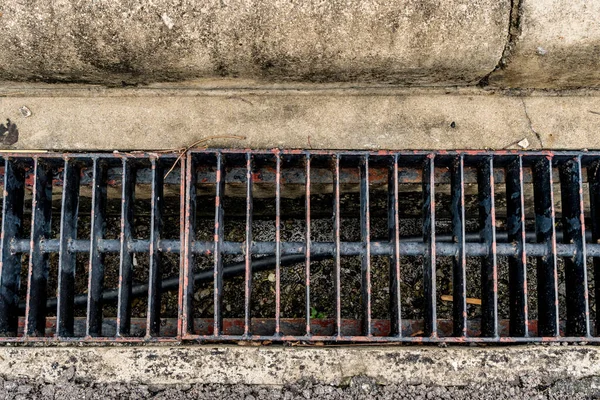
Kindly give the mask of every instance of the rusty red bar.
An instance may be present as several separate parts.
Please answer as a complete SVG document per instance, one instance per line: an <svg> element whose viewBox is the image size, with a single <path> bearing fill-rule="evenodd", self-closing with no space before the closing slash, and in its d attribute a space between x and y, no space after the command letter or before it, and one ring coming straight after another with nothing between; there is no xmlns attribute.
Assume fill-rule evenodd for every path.
<svg viewBox="0 0 600 400"><path fill-rule="evenodd" d="M333 159L334 167L333 189L334 193L333 214L334 221L335 263L334 279L335 293L336 333L338 337L341 336L342 329L341 324L341 265L340 234L341 230L340 219L340 155L335 155Z"/></svg>
<svg viewBox="0 0 600 400"><path fill-rule="evenodd" d="M435 231L435 177L434 173L435 163L435 154L430 154L425 158L423 169L423 241L425 245L424 266L424 299L425 303L424 312L424 336L437 337L436 297L436 254Z"/></svg>
<svg viewBox="0 0 600 400"><path fill-rule="evenodd" d="M399 213L398 209L399 205L398 192L399 192L398 177L398 156L394 155L389 171L388 178L388 237L390 242L394 244L394 250L390 258L390 335L395 336L402 336L402 317L401 294L400 284L401 280L400 263L400 236Z"/></svg>
<svg viewBox="0 0 600 400"><path fill-rule="evenodd" d="M215 216L214 239L214 328L213 332L217 336L223 333L223 271L222 248L224 233L224 220L223 199L225 195L225 166L223 154L217 153L216 168L217 177L215 193Z"/></svg>
<svg viewBox="0 0 600 400"><path fill-rule="evenodd" d="M311 293L310 289L311 285L311 277L310 279L311 270L310 266L311 262L311 200L310 202L311 194L311 161L310 154L306 154L305 159L305 222L306 226L305 239L306 244L305 249L305 290L306 336L311 336Z"/></svg>
<svg viewBox="0 0 600 400"><path fill-rule="evenodd" d="M252 174L253 168L253 158L252 153L248 152L246 154L246 227L244 247L245 259L245 290L244 313L245 317L244 334L245 338L251 336L251 315L252 281L252 230L253 208L253 199L252 190L253 178Z"/></svg>
<svg viewBox="0 0 600 400"><path fill-rule="evenodd" d="M278 151L276 154L276 171L275 194L275 214L276 212L275 221L275 236L276 245L275 256L276 258L275 273L275 336L281 335L280 317L281 311L281 157Z"/></svg>
<svg viewBox="0 0 600 400"><path fill-rule="evenodd" d="M361 239L363 246L361 257L361 283L362 297L363 319L363 334L367 336L372 336L371 328L371 316L372 302L371 293L372 289L371 284L371 261L370 218L369 185L369 156L365 155L360 162L361 179L360 184L360 213Z"/></svg>

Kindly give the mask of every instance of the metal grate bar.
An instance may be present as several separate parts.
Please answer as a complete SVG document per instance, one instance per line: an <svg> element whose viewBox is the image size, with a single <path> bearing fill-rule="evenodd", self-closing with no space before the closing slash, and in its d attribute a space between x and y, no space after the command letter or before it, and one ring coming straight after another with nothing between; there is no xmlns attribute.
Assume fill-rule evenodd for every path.
<svg viewBox="0 0 600 400"><path fill-rule="evenodd" d="M87 332L87 336L97 337L102 335L102 315L103 311L102 296L102 292L104 288L104 278L105 274L104 267L105 253L99 251L98 244L104 237L106 229L106 219L108 167L102 160L94 159L93 164L92 203L92 212L90 243L89 277L88 286Z"/></svg>
<svg viewBox="0 0 600 400"><path fill-rule="evenodd" d="M465 204L464 181L464 157L461 155L454 159L451 168L451 191L452 201L451 206L453 238L453 242L457 243L459 247L457 252L453 259L453 326L454 328L453 335L459 337L467 336L466 270L465 237L465 213L464 208Z"/></svg>
<svg viewBox="0 0 600 400"><path fill-rule="evenodd" d="M518 255L509 257L508 261L509 269L509 285L510 331L511 336L520 337L528 337L527 274L527 256L526 249L525 205L523 185L523 173L522 156L517 156L507 167L506 193L507 203L507 222L508 242L516 244Z"/></svg>
<svg viewBox="0 0 600 400"><path fill-rule="evenodd" d="M190 153L187 157L185 176L186 203L181 207L185 207L185 212L182 216L184 219L184 231L182 235L184 242L183 257L183 271L180 286L180 302L179 307L180 313L180 317L178 330L182 336L193 334L194 330L194 321L192 313L193 307L193 302L194 281L193 277L194 253L191 248L196 235L197 191L195 183L196 179L196 165L194 159Z"/></svg>
<svg viewBox="0 0 600 400"><path fill-rule="evenodd" d="M25 176L23 168L13 159L5 158L4 191L2 228L1 241L1 254L0 277L2 285L0 287L0 336L14 336L17 331L17 314L19 282L19 278L21 265L20 254L13 253L10 248L10 241L22 236L22 232L24 197L24 184Z"/></svg>
<svg viewBox="0 0 600 400"><path fill-rule="evenodd" d="M539 332L544 336L556 336L560 335L559 328L558 293L556 253L556 242L552 166L552 159L550 157L541 159L533 164L534 188L534 197L535 219L537 242L546 245L546 254L537 258L537 287L539 299L538 304L538 310Z"/></svg>
<svg viewBox="0 0 600 400"><path fill-rule="evenodd" d="M497 254L495 230L494 178L493 173L493 157L485 157L478 169L478 181L479 209L482 241L488 249L488 255L481 260L482 325L481 332L482 336L494 337L498 336L497 281Z"/></svg>
<svg viewBox="0 0 600 400"><path fill-rule="evenodd" d="M76 161L66 158L64 164L64 180L62 198L62 206L60 236L58 280L57 328L56 336L63 337L74 336L74 310L76 259L75 253L71 252L68 247L70 241L76 239L77 233L78 208L79 204L79 191L81 168Z"/></svg>
<svg viewBox="0 0 600 400"><path fill-rule="evenodd" d="M223 199L225 195L225 167L224 158L222 154L218 152L217 157L216 171L217 177L216 181L215 206L215 221L214 244L214 334L217 336L223 334L223 267L222 248L224 233L224 220Z"/></svg>
<svg viewBox="0 0 600 400"><path fill-rule="evenodd" d="M253 168L253 159L251 153L246 153L246 229L244 249L245 255L245 291L244 314L244 336L251 336L251 310L252 288L252 280L253 276L252 271L252 231L253 209L253 178L252 174Z"/></svg>
<svg viewBox="0 0 600 400"><path fill-rule="evenodd" d="M335 246L334 250L335 264L334 276L335 294L336 303L335 307L336 323L336 334L338 337L342 335L341 316L341 241L340 234L341 230L340 217L340 156L335 156L333 160L334 164L333 189L334 195L333 211L334 227L334 236Z"/></svg>
<svg viewBox="0 0 600 400"><path fill-rule="evenodd" d="M311 336L311 264L311 188L311 161L310 154L307 154L305 158L305 222L306 226L305 239L306 244L305 247L305 285L306 329L306 336Z"/></svg>
<svg viewBox="0 0 600 400"><path fill-rule="evenodd" d="M367 154L360 162L360 173L361 177L360 194L360 211L361 239L363 246L361 257L361 284L363 317L363 334L367 336L372 336L371 327L371 322L372 318L371 311L372 306L371 291L371 259L370 224L369 180L369 159Z"/></svg>
<svg viewBox="0 0 600 400"><path fill-rule="evenodd" d="M561 187L562 207L562 219L564 234L563 243L573 243L577 248L573 257L564 258L565 268L566 300L567 318L566 333L570 336L590 336L588 296L587 269L586 260L584 210L581 163L581 157L576 157L575 159L567 161L559 167Z"/></svg>
<svg viewBox="0 0 600 400"><path fill-rule="evenodd" d="M133 237L135 186L136 176L135 169L131 160L123 159L122 194L120 247L119 288L117 318L117 336L129 336L131 327L131 302L133 271L133 253L130 247Z"/></svg>
<svg viewBox="0 0 600 400"><path fill-rule="evenodd" d="M399 189L398 180L398 156L394 155L388 173L388 238L390 243L393 243L394 247L393 253L390 257L390 282L389 286L390 300L390 336L402 336L402 318L401 293L400 284L402 278L400 268L400 231L398 210L399 206L399 202L398 193Z"/></svg>
<svg viewBox="0 0 600 400"><path fill-rule="evenodd" d="M275 336L281 336L281 157L279 153L276 153L276 176L275 199L276 214L275 219L276 250L275 254L276 258L275 273Z"/></svg>
<svg viewBox="0 0 600 400"><path fill-rule="evenodd" d="M52 170L42 161L34 159L34 182L32 200L32 215L31 248L29 262L26 305L25 334L29 336L44 336L46 323L47 286L49 271L48 259L49 255L40 250L40 241L50 238L51 230L52 192Z"/></svg>
<svg viewBox="0 0 600 400"><path fill-rule="evenodd" d="M164 182L164 172L160 160L151 159L152 171L151 204L151 215L149 261L149 273L147 323L146 337L159 336L160 332L161 288L162 262L161 255L159 251L159 240L160 242L163 226L164 192L163 188Z"/></svg>
<svg viewBox="0 0 600 400"><path fill-rule="evenodd" d="M599 160L592 163L587 169L589 182L590 200L592 243L600 243L600 160ZM594 258L593 261L594 273L594 277L600 277L600 258ZM600 307L596 307L595 320L596 332L600 332ZM600 300L600 285L596 284L595 287L595 298Z"/></svg>
<svg viewBox="0 0 600 400"><path fill-rule="evenodd" d="M435 230L435 176L434 172L435 166L435 156L432 154L426 158L423 169L423 241L425 245L424 262L424 296L425 300L424 313L424 336L437 337L436 297L436 253Z"/></svg>

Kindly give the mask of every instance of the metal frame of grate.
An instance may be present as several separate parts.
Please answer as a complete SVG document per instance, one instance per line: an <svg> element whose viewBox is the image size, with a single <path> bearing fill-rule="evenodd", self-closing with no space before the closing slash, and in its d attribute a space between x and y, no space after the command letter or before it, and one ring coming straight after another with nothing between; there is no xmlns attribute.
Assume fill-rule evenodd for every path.
<svg viewBox="0 0 600 400"><path fill-rule="evenodd" d="M600 152L425 152L392 152L268 150L189 150L165 182L164 174L178 159L176 154L5 154L2 160L4 177L0 277L0 341L88 341L92 342L137 341L237 341L242 340L352 342L477 342L600 341L594 334L588 298L587 257L593 257L594 276L600 276ZM166 253L181 253L178 314L172 336L165 336L160 310L161 256ZM408 321L402 317L401 262L402 256L421 256L423 261L423 321ZM311 262L332 257L335 316L328 322L311 319ZM282 186L292 183L304 185L306 231L304 241L292 242L281 240ZM290 320L281 317L281 269L300 258L305 268L305 318ZM253 276L258 267L254 255L274 256L275 312L272 319L252 318ZM403 240L400 235L399 185L406 183L418 184L423 197L422 240ZM253 241L253 210L255 184L266 180L274 185L275 241ZM329 187L333 198L333 242L318 242L311 239L311 192L316 182ZM360 257L361 321L350 321L342 317L341 267L345 256ZM230 272L224 264L224 255L242 256L244 316L236 321L224 318L224 280ZM103 297L108 289L103 286L104 254L119 254L119 280L114 335L103 336ZM231 181L245 186L245 233L242 241L225 241L225 193ZM212 256L213 270L204 272L213 280L213 319L194 318L195 257ZM372 257L389 257L389 319L383 322L372 317ZM349 182L359 185L360 241L343 241L340 234L342 187ZM134 253L148 253L148 283L143 289L147 300L147 315L142 322L131 318L131 303L133 290L132 275ZM452 257L452 322L437 319L436 257ZM467 316L466 257L480 258L481 316L476 334L472 334ZM180 188L180 239L167 240L161 238L163 189L167 184ZM197 184L208 183L214 187L214 240L202 240L197 237ZM376 181L387 189L388 240L371 240L370 188ZM132 237L135 187L143 182L151 186L150 237L137 240ZM436 239L435 189L442 180L450 184L451 241ZM107 190L118 179L121 188L120 239L104 239ZM510 320L498 320L498 257L508 257ZM91 234L85 238L77 238L79 188L91 185ZM465 194L467 184L476 184L479 227L476 241L466 233ZM537 322L528 318L527 257L536 257L538 312ZM505 241L497 239L494 189L501 183L506 189ZM88 288L83 299L74 292L76 253L88 254ZM533 186L535 233L533 243L526 234L525 182ZM53 187L62 186L59 236L50 239ZM21 254L29 254L25 318L19 318ZM566 320L560 322L557 259L564 259ZM58 288L48 288L48 258L51 253L59 254ZM555 226L555 170L559 175L563 231L558 235ZM27 187L32 189L30 236L24 237L23 226ZM86 332L78 336L74 305L78 300L87 303L86 315L80 322ZM589 185L591 238L586 240L584 182ZM57 289L56 317L51 323L47 313L50 289ZM142 328L142 335L131 335L134 324ZM600 298L600 287L596 286L596 299ZM47 337L49 324L54 335Z"/></svg>

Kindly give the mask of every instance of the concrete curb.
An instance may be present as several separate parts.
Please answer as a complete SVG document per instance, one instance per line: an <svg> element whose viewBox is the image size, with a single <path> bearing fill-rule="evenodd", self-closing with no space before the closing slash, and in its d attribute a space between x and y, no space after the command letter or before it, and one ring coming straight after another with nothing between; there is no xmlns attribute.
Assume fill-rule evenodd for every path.
<svg viewBox="0 0 600 400"><path fill-rule="evenodd" d="M404 85L455 85L474 84L494 69L502 53L507 35L510 1L486 0L423 1L419 0L318 1L246 0L196 0L174 5L169 0L102 2L62 1L57 3L37 0L32 2L5 2L0 8L3 33L0 37L0 58L11 61L0 65L0 79L23 81L100 83L114 85L220 77L250 78L266 81L351 82L383 82Z"/></svg>

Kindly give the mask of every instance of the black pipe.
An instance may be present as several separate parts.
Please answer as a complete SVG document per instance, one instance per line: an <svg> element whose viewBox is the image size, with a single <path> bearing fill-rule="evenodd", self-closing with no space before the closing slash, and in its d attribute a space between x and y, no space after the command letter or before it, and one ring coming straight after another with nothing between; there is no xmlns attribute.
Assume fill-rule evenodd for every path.
<svg viewBox="0 0 600 400"><path fill-rule="evenodd" d="M253 272L257 272L274 269L276 262L276 256L256 258L252 260L252 268ZM223 269L223 278L228 278L244 274L245 270L245 262L227 265ZM214 269L207 269L195 273L193 279L195 284L212 281L214 277ZM179 286L179 276L174 276L161 281L161 291L164 292L178 290ZM284 267L300 263L306 260L304 255L283 255L280 260L280 265ZM137 298L147 296L148 290L148 283L132 286L132 291L131 298ZM115 303L118 299L118 289L107 290L102 293L102 303ZM87 294L82 294L75 296L74 307L79 308L87 306L88 298ZM57 306L57 298L52 298L47 300L46 307L47 311L55 311ZM318 261L333 257L333 254L320 254L311 256L311 261ZM24 315L26 304L24 300L19 303L20 315Z"/></svg>

